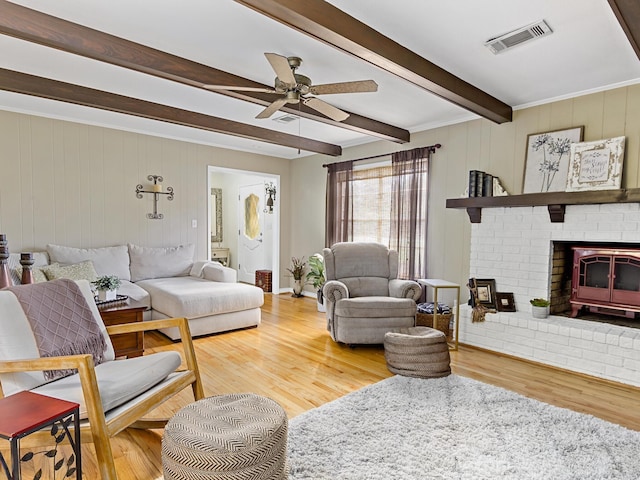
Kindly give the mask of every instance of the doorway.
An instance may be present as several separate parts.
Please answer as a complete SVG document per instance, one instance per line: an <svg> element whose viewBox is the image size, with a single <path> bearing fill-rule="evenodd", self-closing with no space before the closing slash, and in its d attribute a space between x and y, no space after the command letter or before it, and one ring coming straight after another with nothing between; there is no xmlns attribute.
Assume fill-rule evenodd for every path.
<svg viewBox="0 0 640 480"><path fill-rule="evenodd" d="M227 266L238 271L238 281L255 285L255 270L272 270L272 291L277 293L279 289L279 269L280 215L277 191L280 187L280 176L272 174L219 167L208 166L208 192L215 191L217 196L216 203L209 202L210 213L209 238L212 252L228 251L229 256ZM275 190L275 202L269 200L267 185ZM218 206L214 212L212 204ZM266 205L273 202L272 206Z"/></svg>

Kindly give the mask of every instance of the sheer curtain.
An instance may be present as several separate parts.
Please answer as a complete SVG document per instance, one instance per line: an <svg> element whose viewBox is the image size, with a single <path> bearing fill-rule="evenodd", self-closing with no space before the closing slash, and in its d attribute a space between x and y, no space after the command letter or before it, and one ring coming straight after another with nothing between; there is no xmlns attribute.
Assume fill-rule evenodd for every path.
<svg viewBox="0 0 640 480"><path fill-rule="evenodd" d="M353 232L353 204L351 192L352 193L353 161L347 161L327 165L326 206L326 212L325 245L328 247L338 242L352 241Z"/></svg>
<svg viewBox="0 0 640 480"><path fill-rule="evenodd" d="M410 279L426 278L427 228L428 167L432 149L427 147L392 153L393 183L391 205L391 221L389 247L399 252L399 278Z"/></svg>
<svg viewBox="0 0 640 480"><path fill-rule="evenodd" d="M370 241L384 243L399 253L399 279L410 279L426 278L428 167L433 147L423 147L391 154L392 165L353 171L354 161L341 162L327 165L326 216L325 245L330 246L337 242L356 241Z"/></svg>

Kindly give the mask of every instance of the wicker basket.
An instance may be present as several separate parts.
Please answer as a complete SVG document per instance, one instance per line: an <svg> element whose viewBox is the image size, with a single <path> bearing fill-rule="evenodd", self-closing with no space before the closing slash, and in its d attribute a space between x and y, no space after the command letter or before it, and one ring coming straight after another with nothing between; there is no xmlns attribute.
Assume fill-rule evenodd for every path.
<svg viewBox="0 0 640 480"><path fill-rule="evenodd" d="M452 317L452 313L446 314L438 314L437 325L434 326L433 321L434 314L430 314L422 313L418 312L416 316L416 326L424 326L431 327L443 332L445 336L449 337L450 331L450 322Z"/></svg>

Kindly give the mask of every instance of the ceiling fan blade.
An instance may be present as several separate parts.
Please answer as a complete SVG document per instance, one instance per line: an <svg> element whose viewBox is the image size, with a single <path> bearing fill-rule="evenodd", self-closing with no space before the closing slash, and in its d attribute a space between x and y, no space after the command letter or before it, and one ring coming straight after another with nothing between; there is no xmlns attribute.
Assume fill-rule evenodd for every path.
<svg viewBox="0 0 640 480"><path fill-rule="evenodd" d="M287 103L287 99L284 97L279 99L278 99L273 102L259 114L254 118L261 119L265 119L270 117L274 113Z"/></svg>
<svg viewBox="0 0 640 480"><path fill-rule="evenodd" d="M325 115L335 121L343 121L350 116L349 114L319 99L312 97L303 99L303 103L313 109Z"/></svg>
<svg viewBox="0 0 640 480"><path fill-rule="evenodd" d="M371 92L377 92L378 86L376 82L372 80L365 80L363 81L358 81L324 84L311 86L309 92L317 95L328 94L352 93Z"/></svg>
<svg viewBox="0 0 640 480"><path fill-rule="evenodd" d="M289 64L287 57L282 56L274 53L264 53L267 59L271 65L277 76L279 80L286 84L289 87L294 87L297 83L292 70Z"/></svg>
<svg viewBox="0 0 640 480"><path fill-rule="evenodd" d="M237 91L248 91L252 92L273 93L277 93L274 88L260 87L249 87L235 86L213 85L202 85L203 88L214 91L217 90L228 91L226 90Z"/></svg>

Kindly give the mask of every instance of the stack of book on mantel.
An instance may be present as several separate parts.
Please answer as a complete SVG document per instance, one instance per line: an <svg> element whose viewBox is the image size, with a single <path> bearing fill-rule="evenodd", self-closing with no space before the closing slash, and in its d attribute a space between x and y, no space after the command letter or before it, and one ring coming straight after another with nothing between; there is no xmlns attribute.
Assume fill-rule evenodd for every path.
<svg viewBox="0 0 640 480"><path fill-rule="evenodd" d="M477 170L469 170L468 197L476 197L493 196L493 175Z"/></svg>

